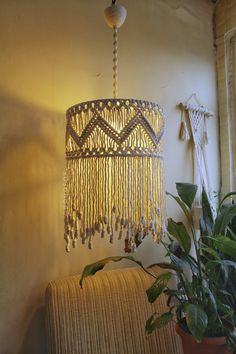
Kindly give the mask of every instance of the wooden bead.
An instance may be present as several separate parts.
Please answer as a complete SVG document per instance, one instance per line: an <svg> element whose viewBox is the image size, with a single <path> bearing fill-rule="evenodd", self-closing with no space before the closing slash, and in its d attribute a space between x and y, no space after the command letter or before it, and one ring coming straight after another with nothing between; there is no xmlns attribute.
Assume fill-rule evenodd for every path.
<svg viewBox="0 0 236 354"><path fill-rule="evenodd" d="M112 5L107 8L104 10L104 14L105 20L108 26L112 28L116 27L117 28L121 27L125 21L127 15L127 11L125 7L121 5L117 4L116 5Z"/></svg>

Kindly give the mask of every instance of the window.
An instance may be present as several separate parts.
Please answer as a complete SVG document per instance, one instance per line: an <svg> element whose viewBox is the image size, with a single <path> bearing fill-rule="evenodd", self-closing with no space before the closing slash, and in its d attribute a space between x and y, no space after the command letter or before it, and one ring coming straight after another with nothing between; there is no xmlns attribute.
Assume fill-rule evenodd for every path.
<svg viewBox="0 0 236 354"><path fill-rule="evenodd" d="M228 127L229 145L230 179L230 190L236 190L236 28L229 32L225 35L226 67L226 73L227 95L227 105Z"/></svg>

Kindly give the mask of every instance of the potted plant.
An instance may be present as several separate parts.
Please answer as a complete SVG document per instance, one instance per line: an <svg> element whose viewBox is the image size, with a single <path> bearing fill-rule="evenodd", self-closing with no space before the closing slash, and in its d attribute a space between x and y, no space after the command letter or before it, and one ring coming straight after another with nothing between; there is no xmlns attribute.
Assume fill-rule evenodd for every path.
<svg viewBox="0 0 236 354"><path fill-rule="evenodd" d="M110 257L89 265L85 267L80 282L81 288L84 277L90 276L102 269L110 261L119 261L123 259L128 259L136 263L146 272L155 279L153 285L146 291L149 302L152 303L158 299L161 294L166 294L169 311L160 315L153 314L146 322L146 331L149 335L155 330L165 326L176 318L176 331L181 337L185 354L227 354L236 350L235 315L233 298L234 300L236 295L232 293L232 289L229 285L229 275L231 271L236 269L236 236L230 228L230 224L236 214L236 206L232 205L227 207L223 205L225 197L221 202L217 211L217 215L214 220L206 193L203 188L202 198L203 216L201 220L201 237L197 238L192 215L192 207L197 191L197 185L182 183L176 183L178 196L171 195L182 209L186 219L186 225L168 218L167 235L168 240L162 241L167 253L168 262L155 264L163 269L163 273L155 276L150 267L146 269L140 262L131 256L125 257ZM170 287L171 278L176 278L176 287ZM193 243L193 253L191 253L191 243Z"/></svg>

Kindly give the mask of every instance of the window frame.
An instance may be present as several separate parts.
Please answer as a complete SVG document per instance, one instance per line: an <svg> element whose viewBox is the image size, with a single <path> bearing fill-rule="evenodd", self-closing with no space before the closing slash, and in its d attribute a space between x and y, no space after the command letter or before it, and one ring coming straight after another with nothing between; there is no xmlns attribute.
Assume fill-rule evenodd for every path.
<svg viewBox="0 0 236 354"><path fill-rule="evenodd" d="M229 165L230 189L231 191L236 190L236 27L225 34L225 57L226 79L226 91L227 101L228 137L229 161L230 167Z"/></svg>

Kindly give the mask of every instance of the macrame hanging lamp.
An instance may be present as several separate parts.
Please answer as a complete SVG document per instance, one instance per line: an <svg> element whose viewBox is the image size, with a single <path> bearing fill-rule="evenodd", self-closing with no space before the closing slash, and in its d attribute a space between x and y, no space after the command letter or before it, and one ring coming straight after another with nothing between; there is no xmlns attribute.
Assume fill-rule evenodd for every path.
<svg viewBox="0 0 236 354"><path fill-rule="evenodd" d="M71 244L74 248L79 240L91 249L93 237L99 233L101 238L108 234L111 244L115 237L125 239L125 252L135 251L137 238L140 243L147 233L151 232L155 240L159 241L165 229L165 197L163 175L162 140L164 129L164 119L159 104L133 99L123 99L117 98L118 90L118 29L124 23L127 13L126 9L113 0L112 5L105 9L104 13L107 24L113 28L113 99L101 99L78 104L67 109L66 147L65 200L65 232L66 248L69 252Z"/></svg>

